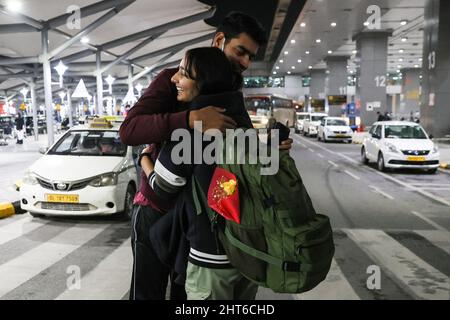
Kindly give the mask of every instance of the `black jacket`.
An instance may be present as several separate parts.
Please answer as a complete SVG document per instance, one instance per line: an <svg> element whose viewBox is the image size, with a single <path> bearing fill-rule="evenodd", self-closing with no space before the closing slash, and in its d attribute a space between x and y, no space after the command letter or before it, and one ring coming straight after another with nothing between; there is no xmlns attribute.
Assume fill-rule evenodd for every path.
<svg viewBox="0 0 450 320"><path fill-rule="evenodd" d="M173 267L177 273L185 275L187 260L196 265L213 268L227 268L231 267L224 251L217 238L217 234L212 229L206 211L198 215L193 202L191 179L194 175L206 195L216 164L193 164L192 158L189 164L174 165L171 156L172 149L179 143L170 141L163 146L156 163L154 173L149 176L149 184L159 196L176 201L175 206L150 229L150 239L161 261ZM245 107L242 92L228 92L223 94L199 96L191 103L191 109L197 109L211 105L226 108L225 114L233 118L237 123L238 127L247 128L252 128L251 121ZM212 142L204 142L200 151L203 153L204 148ZM191 141L193 141L193 131L191 130ZM193 157L194 149L191 154Z"/></svg>

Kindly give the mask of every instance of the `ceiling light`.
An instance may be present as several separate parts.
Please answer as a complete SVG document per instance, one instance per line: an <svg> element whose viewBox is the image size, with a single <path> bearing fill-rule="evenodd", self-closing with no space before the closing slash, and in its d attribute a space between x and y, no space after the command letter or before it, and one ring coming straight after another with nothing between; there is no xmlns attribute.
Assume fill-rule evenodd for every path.
<svg viewBox="0 0 450 320"><path fill-rule="evenodd" d="M321 43L321 39L316 39L315 42L317 43Z"/></svg>
<svg viewBox="0 0 450 320"><path fill-rule="evenodd" d="M407 20L403 20L399 23L403 26L405 25L409 22Z"/></svg>
<svg viewBox="0 0 450 320"><path fill-rule="evenodd" d="M303 23L300 23L300 27L306 27L306 23L305 22L301 22Z"/></svg>
<svg viewBox="0 0 450 320"><path fill-rule="evenodd" d="M310 69L312 69L312 66L307 67Z"/></svg>
<svg viewBox="0 0 450 320"><path fill-rule="evenodd" d="M300 59L298 59L297 62L300 63L303 61Z"/></svg>
<svg viewBox="0 0 450 320"><path fill-rule="evenodd" d="M296 42L295 38L294 40L293 38L290 42L292 43L290 44L295 44Z"/></svg>
<svg viewBox="0 0 450 320"><path fill-rule="evenodd" d="M19 12L21 11L23 6L22 2L17 1L13 0L11 0L6 3L6 9L11 12Z"/></svg>
<svg viewBox="0 0 450 320"><path fill-rule="evenodd" d="M367 21L362 24L365 26L369 26L369 22Z"/></svg>
<svg viewBox="0 0 450 320"><path fill-rule="evenodd" d="M287 74L291 74L291 72L289 71L287 71Z"/></svg>
<svg viewBox="0 0 450 320"><path fill-rule="evenodd" d="M405 42L409 39L406 37L402 37L401 40L403 42Z"/></svg>
<svg viewBox="0 0 450 320"><path fill-rule="evenodd" d="M280 59L279 62L282 63L285 61L282 59Z"/></svg>
<svg viewBox="0 0 450 320"><path fill-rule="evenodd" d="M417 64L414 65L415 68L419 68L419 65Z"/></svg>
<svg viewBox="0 0 450 320"><path fill-rule="evenodd" d="M401 70L399 69L397 69L397 73L401 73Z"/></svg>
<svg viewBox="0 0 450 320"><path fill-rule="evenodd" d="M399 49L398 52L400 53L404 53L404 49Z"/></svg>
<svg viewBox="0 0 450 320"><path fill-rule="evenodd" d="M421 75L419 75L419 78L422 79L424 77Z"/></svg>
<svg viewBox="0 0 450 320"><path fill-rule="evenodd" d="M332 22L330 25L332 26L330 27L336 27L337 25L337 23L336 22Z"/></svg>
<svg viewBox="0 0 450 320"><path fill-rule="evenodd" d="M80 41L85 44L89 43L89 38L87 37L82 37Z"/></svg>
<svg viewBox="0 0 450 320"><path fill-rule="evenodd" d="M279 66L274 67L278 70L279 68Z"/></svg>
<svg viewBox="0 0 450 320"><path fill-rule="evenodd" d="M328 54L332 54L333 51L332 50L328 50Z"/></svg>
<svg viewBox="0 0 450 320"><path fill-rule="evenodd" d="M357 53L357 50L352 50L352 53L355 54Z"/></svg>
<svg viewBox="0 0 450 320"><path fill-rule="evenodd" d="M310 53L310 51L305 51L305 54L309 55Z"/></svg>
<svg viewBox="0 0 450 320"><path fill-rule="evenodd" d="M402 68L402 65L397 65L397 68L400 68L398 69Z"/></svg>
<svg viewBox="0 0 450 320"><path fill-rule="evenodd" d="M350 70L350 73L353 74L355 72L352 70Z"/></svg>
<svg viewBox="0 0 450 320"><path fill-rule="evenodd" d="M273 74L276 75L278 73L275 71L273 71Z"/></svg>
<svg viewBox="0 0 450 320"><path fill-rule="evenodd" d="M291 66L291 69L295 69L295 66Z"/></svg>
<svg viewBox="0 0 450 320"><path fill-rule="evenodd" d="M421 62L421 61L424 59L420 58L417 60Z"/></svg>
<svg viewBox="0 0 450 320"><path fill-rule="evenodd" d="M403 62L405 60L403 58L399 58L398 60L399 62Z"/></svg>
<svg viewBox="0 0 450 320"><path fill-rule="evenodd" d="M288 55L288 51L284 51L284 55Z"/></svg>

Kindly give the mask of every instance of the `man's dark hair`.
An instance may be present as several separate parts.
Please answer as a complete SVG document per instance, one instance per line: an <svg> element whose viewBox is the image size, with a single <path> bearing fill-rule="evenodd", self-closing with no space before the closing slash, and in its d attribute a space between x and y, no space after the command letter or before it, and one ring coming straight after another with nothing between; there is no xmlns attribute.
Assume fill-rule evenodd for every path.
<svg viewBox="0 0 450 320"><path fill-rule="evenodd" d="M213 47L201 47L188 50L185 55L185 69L189 78L195 80L200 94L217 94L223 92L235 90L238 85L237 82L242 78L241 74L237 75L233 70L230 62L224 53L220 49Z"/></svg>
<svg viewBox="0 0 450 320"><path fill-rule="evenodd" d="M249 15L245 14L241 12L230 12L224 19L221 24L217 27L216 33L223 32L228 43L232 38L236 38L242 33L246 33L260 46L267 44L267 37L266 32L261 24L253 17Z"/></svg>

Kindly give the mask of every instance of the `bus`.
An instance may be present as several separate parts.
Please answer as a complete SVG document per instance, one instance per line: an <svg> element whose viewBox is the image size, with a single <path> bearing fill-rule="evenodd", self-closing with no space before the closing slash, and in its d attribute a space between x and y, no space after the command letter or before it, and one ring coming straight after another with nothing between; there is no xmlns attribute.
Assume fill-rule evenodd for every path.
<svg viewBox="0 0 450 320"><path fill-rule="evenodd" d="M296 110L292 99L285 98L271 94L261 94L257 95L247 95L244 97L245 101L245 105L255 129L267 128L268 123L270 118L272 118L288 127L294 127L296 119Z"/></svg>

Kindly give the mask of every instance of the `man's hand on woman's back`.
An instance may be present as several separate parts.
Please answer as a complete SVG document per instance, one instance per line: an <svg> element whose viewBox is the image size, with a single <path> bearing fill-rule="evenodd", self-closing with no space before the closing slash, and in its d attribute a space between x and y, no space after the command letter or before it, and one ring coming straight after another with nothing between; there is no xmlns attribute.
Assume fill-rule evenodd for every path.
<svg viewBox="0 0 450 320"><path fill-rule="evenodd" d="M223 132L227 129L232 129L236 128L236 122L231 118L223 114L225 109L217 107L212 106L208 106L198 110L194 110L190 111L189 116L189 127L194 129L194 121L202 121L202 131L204 132L209 129L217 129Z"/></svg>

